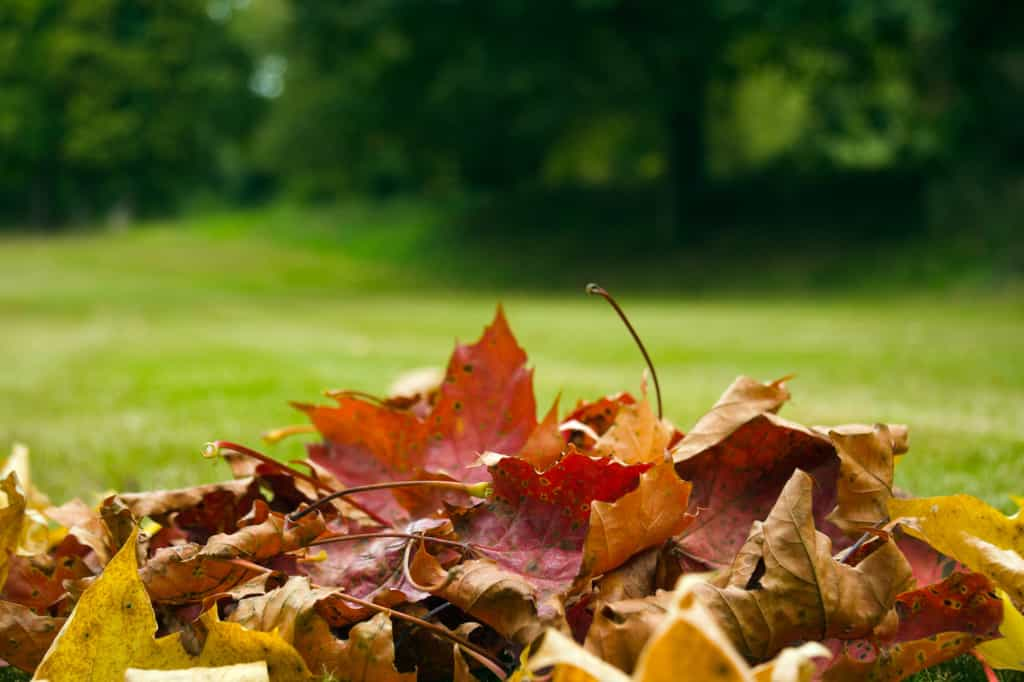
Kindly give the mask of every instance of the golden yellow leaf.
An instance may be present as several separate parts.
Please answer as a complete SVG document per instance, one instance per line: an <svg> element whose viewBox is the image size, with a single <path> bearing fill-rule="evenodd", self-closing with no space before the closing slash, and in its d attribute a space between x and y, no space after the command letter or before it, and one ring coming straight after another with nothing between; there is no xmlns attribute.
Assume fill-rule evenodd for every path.
<svg viewBox="0 0 1024 682"><path fill-rule="evenodd" d="M136 548L138 533L137 529L110 562L97 580L87 588L37 669L34 679L55 682L105 682L122 679L128 668L171 670L195 667L212 667L265 660L272 680L278 682L310 679L310 674L299 654L275 633L251 632L236 624L220 622L214 609L202 615L198 629L206 635L199 655L191 655L182 645L180 633L155 640L156 619L147 593L138 575Z"/></svg>
<svg viewBox="0 0 1024 682"><path fill-rule="evenodd" d="M269 675L265 661L260 662L240 664L220 667L199 667L186 669L161 671L130 668L125 673L124 682L269 682Z"/></svg>
<svg viewBox="0 0 1024 682"><path fill-rule="evenodd" d="M1003 602L1003 621L1000 627L1000 632L1003 638L982 643L976 649L988 665L994 668L1024 671L1024 617L1003 590L997 591Z"/></svg>
<svg viewBox="0 0 1024 682"><path fill-rule="evenodd" d="M10 557L16 550L20 541L25 517L26 499L19 484L17 474L12 471L0 483L0 589L5 584L8 574Z"/></svg>
<svg viewBox="0 0 1024 682"><path fill-rule="evenodd" d="M914 499L891 499L888 503L889 514L894 520L899 519L904 530L909 534L926 542L938 551L985 575L1008 594L1015 603L1024 605L1024 527L1024 519L1019 511L1009 518L974 496L961 495Z"/></svg>

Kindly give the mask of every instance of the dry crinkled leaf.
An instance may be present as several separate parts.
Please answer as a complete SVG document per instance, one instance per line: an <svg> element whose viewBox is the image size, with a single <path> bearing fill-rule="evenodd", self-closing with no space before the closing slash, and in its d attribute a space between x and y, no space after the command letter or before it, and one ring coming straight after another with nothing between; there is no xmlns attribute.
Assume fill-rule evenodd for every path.
<svg viewBox="0 0 1024 682"><path fill-rule="evenodd" d="M595 501L591 504L590 525L583 548L583 566L591 574L602 574L621 565L639 551L660 544L683 531L696 517L686 512L692 486L678 477L671 462L660 464L642 474L637 489L612 502Z"/></svg>
<svg viewBox="0 0 1024 682"><path fill-rule="evenodd" d="M604 604L595 610L593 620L587 633L583 647L603 660L628 673L632 673L646 643L665 617L672 599L672 592L659 591L656 595L640 599L630 599Z"/></svg>
<svg viewBox="0 0 1024 682"><path fill-rule="evenodd" d="M124 682L269 682L269 675L265 661L215 667L197 667L188 669L159 671L130 668L125 673Z"/></svg>
<svg viewBox="0 0 1024 682"><path fill-rule="evenodd" d="M696 591L743 654L753 660L766 660L788 645L798 641L821 640L831 637L853 638L867 636L889 613L897 595L913 582L910 567L891 539L854 567L833 560L831 540L815 530L811 500L813 480L799 469L792 476L766 520L752 528L747 542L730 571L726 587L699 585Z"/></svg>
<svg viewBox="0 0 1024 682"><path fill-rule="evenodd" d="M611 457L628 464L643 463L658 463L665 460L666 450L675 430L667 421L657 418L644 391L639 401L621 406L613 421L588 454L606 457Z"/></svg>
<svg viewBox="0 0 1024 682"><path fill-rule="evenodd" d="M817 481L814 510L820 529L839 541L846 539L839 529L824 521L825 515L835 507L836 497L835 483L840 463L828 438L806 427L768 413L762 413L734 429L717 444L677 461L676 469L681 479L692 482L693 488L690 500L691 512L699 512L697 520L683 533L678 542L680 551L697 562L697 566L720 568L728 566L745 541L752 522L766 517L795 469L803 469ZM685 437L679 447L686 447ZM730 406L743 403L725 402Z"/></svg>
<svg viewBox="0 0 1024 682"><path fill-rule="evenodd" d="M489 560L467 560L447 571L420 546L410 570L418 583L437 586L432 593L450 602L476 619L490 626L501 635L522 645L528 644L543 632L545 623L553 622L567 629L557 604L546 604L545 617L539 616L536 589L520 575L501 567Z"/></svg>
<svg viewBox="0 0 1024 682"><path fill-rule="evenodd" d="M685 436L672 453L674 460L680 462L700 453L719 443L741 426L762 414L775 413L790 396L785 384L789 377L782 378L770 383L763 383L742 375L730 385L716 403L710 412L701 417Z"/></svg>
<svg viewBox="0 0 1024 682"><path fill-rule="evenodd" d="M85 592L38 667L34 679L46 679L52 682L107 682L121 679L129 667L148 669L173 669L216 666L265 660L273 681L307 680L310 674L298 653L275 633L250 632L235 624L220 622L214 610L204 614L198 624L205 637L198 655L191 655L183 646L180 633L155 640L156 618L137 570L136 547L138 534L137 530L106 567L103 573Z"/></svg>
<svg viewBox="0 0 1024 682"><path fill-rule="evenodd" d="M0 658L17 667L30 672L34 670L41 660L65 621L63 617L57 618L36 614L29 608L23 605L6 601L0 601Z"/></svg>
<svg viewBox="0 0 1024 682"><path fill-rule="evenodd" d="M988 579L978 573L955 573L940 583L898 595L896 603L897 623L891 632L875 638L846 641L833 640L828 643L836 655L823 671L822 679L828 682L853 682L866 679L875 682L894 682L967 652L979 644L998 636L998 627L1002 617L1003 608Z"/></svg>
<svg viewBox="0 0 1024 682"><path fill-rule="evenodd" d="M255 569L232 561L260 562L307 545L325 531L325 524L319 514L308 515L293 523L282 515L270 512L263 501L257 500L253 508L252 524L230 534L221 534L211 537L205 546L190 544L160 549L142 568L141 577L154 601L169 604L181 604L200 601L214 594L226 591L252 577Z"/></svg>
<svg viewBox="0 0 1024 682"><path fill-rule="evenodd" d="M312 587L307 577L292 577L281 587L268 594L241 600L230 619L252 630L279 633L283 640L293 645L303 656L309 668L318 674L331 674L339 678L356 682L415 682L416 673L398 673L394 666L394 646L392 641L391 624L387 614L381 613L351 629L347 640L338 640L330 629L329 617L325 617L325 603L337 597L340 590L333 588Z"/></svg>
<svg viewBox="0 0 1024 682"><path fill-rule="evenodd" d="M839 427L829 431L829 437L840 460L840 470L837 482L837 507L827 518L847 534L858 535L864 530L888 518L886 503L892 496L894 464L894 435L886 425L878 424L870 430L848 427Z"/></svg>
<svg viewBox="0 0 1024 682"><path fill-rule="evenodd" d="M987 576L1008 594L1015 603L1024 605L1024 527L1024 519L1020 511L1008 517L975 497L962 495L913 499L891 499L888 503L888 510L893 519L900 519L903 529L909 534L926 542L938 551Z"/></svg>
<svg viewBox="0 0 1024 682"><path fill-rule="evenodd" d="M820 644L810 643L790 652L785 652L767 668L751 669L739 654L694 593L701 579L688 575L682 579L673 594L667 613L644 647L633 674L629 675L596 656L557 631L548 630L539 646L524 665L528 672L554 665L554 679L576 682L669 682L714 680L748 682L775 680L779 682L808 679L811 659L829 655ZM512 680L530 679L524 671Z"/></svg>

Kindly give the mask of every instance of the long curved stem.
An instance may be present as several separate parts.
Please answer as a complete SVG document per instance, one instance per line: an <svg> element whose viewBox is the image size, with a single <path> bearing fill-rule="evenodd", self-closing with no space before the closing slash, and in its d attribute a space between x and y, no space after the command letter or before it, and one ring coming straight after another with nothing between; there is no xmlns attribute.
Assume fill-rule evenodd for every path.
<svg viewBox="0 0 1024 682"><path fill-rule="evenodd" d="M601 296L612 306L632 336L643 356L651 373L655 388L659 419L663 418L663 407L660 386L654 365L642 341L623 310L611 295L602 287L595 283L589 283L585 289L588 294Z"/></svg>
<svg viewBox="0 0 1024 682"><path fill-rule="evenodd" d="M418 481L398 481L386 482L357 486L334 492L317 500L307 508L291 513L288 518L292 521L300 519L330 501L358 493L379 490L412 487L428 487L446 489L462 492L475 497L488 497L490 493L490 484L465 484L454 481L441 481L422 480Z"/></svg>
<svg viewBox="0 0 1024 682"><path fill-rule="evenodd" d="M332 492L332 488L316 478L287 465L263 453L233 442L220 440L207 443L203 450L203 456L209 458L218 457L221 449L234 451L267 464L296 478L304 481L323 491Z"/></svg>
<svg viewBox="0 0 1024 682"><path fill-rule="evenodd" d="M202 453L205 458L213 458L219 455L221 449L234 451L262 462L296 478L305 481L321 491L332 493L335 489L312 476L287 465L263 453L239 444L229 441L219 440L205 444ZM355 502L348 503L382 525L391 526L389 522L367 508ZM306 512L319 506L326 500L330 500L330 494L314 503ZM304 513L296 518L301 518Z"/></svg>
<svg viewBox="0 0 1024 682"><path fill-rule="evenodd" d="M295 424L271 430L262 435L262 440L268 444L274 444L288 437L295 435L316 433L316 427L312 424Z"/></svg>

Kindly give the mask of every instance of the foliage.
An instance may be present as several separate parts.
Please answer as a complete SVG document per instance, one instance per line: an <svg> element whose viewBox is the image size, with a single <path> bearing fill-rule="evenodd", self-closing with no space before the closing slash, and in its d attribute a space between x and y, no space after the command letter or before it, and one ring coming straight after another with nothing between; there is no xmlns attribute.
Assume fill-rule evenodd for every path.
<svg viewBox="0 0 1024 682"><path fill-rule="evenodd" d="M118 679L128 667L167 669L266 661L271 680L308 679L314 673L356 680L472 680L479 672L526 681L538 669L554 666L555 679L654 681L719 676L736 680L898 680L1000 637L1001 624L1016 628L1024 563L1017 551L1016 523L973 498L896 499L891 484L896 454L907 451L905 427L851 425L810 429L775 415L789 396L784 379L765 384L741 376L687 435L656 415L645 397L618 393L536 421L531 373L500 309L479 342L457 346L443 378L382 399L348 391L331 391L335 406L300 405L323 440L309 443L308 474L241 445L217 440L203 454L225 457L235 479L214 486L107 497L96 509L77 501L42 510L55 528L40 548L25 531L44 498L32 487L23 450L7 468L3 554L11 564L0 594L0 656L51 680ZM81 567L43 600L31 586L69 566ZM710 537L688 545L710 515L728 559ZM767 490L768 508L735 495L752 487ZM976 508L981 526L964 521L963 505ZM327 549L347 545L360 549L333 555Z"/></svg>
<svg viewBox="0 0 1024 682"><path fill-rule="evenodd" d="M217 180L220 156L252 125L256 99L248 92L249 58L223 27L208 19L203 1L185 0L151 3L132 0L104 0L72 4L47 0L13 0L0 7L0 198L6 211L42 223L101 216L114 207L126 214L167 207L185 191L206 187Z"/></svg>

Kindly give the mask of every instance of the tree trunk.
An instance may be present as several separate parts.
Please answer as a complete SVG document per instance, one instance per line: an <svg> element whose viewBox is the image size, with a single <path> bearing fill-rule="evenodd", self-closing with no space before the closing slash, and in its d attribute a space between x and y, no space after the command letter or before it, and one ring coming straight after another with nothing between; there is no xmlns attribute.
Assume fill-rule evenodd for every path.
<svg viewBox="0 0 1024 682"><path fill-rule="evenodd" d="M706 101L707 84L703 79L691 78L680 84L680 96L673 99L664 115L666 169L664 175L658 229L660 240L664 243L676 243L693 238L699 230L697 206L707 186Z"/></svg>

